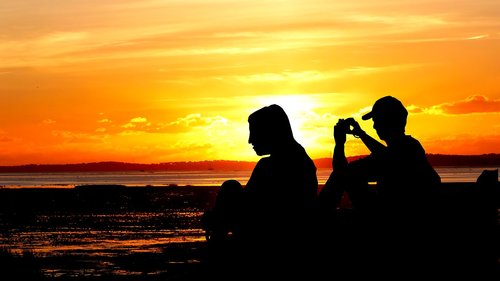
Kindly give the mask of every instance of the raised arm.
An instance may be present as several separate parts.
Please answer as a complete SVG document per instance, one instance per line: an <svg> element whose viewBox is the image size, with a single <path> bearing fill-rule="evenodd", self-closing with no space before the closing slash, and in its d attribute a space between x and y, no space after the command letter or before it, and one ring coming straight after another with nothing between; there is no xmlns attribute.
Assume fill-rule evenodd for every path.
<svg viewBox="0 0 500 281"><path fill-rule="evenodd" d="M335 143L334 152L332 160L332 166L334 171L341 171L346 169L348 163L345 154L345 149L346 135L349 129L347 124L344 119L340 119L334 127L334 135Z"/></svg>
<svg viewBox="0 0 500 281"><path fill-rule="evenodd" d="M353 128L351 132L354 136L360 138L361 140L370 151L371 153L376 154L377 154L383 151L386 147L381 143L367 134L364 130L362 130L358 122L351 118L350 117L349 122L349 123Z"/></svg>

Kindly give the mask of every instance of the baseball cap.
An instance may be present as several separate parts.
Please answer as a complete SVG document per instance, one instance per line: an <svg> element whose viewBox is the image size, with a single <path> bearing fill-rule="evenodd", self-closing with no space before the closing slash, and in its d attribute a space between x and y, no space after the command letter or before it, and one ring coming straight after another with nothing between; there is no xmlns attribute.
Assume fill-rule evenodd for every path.
<svg viewBox="0 0 500 281"><path fill-rule="evenodd" d="M371 112L368 113L362 116L362 120L367 120L376 117L381 117L398 120L406 120L408 113L406 109L401 102L397 99L391 96L385 96L376 101L372 108Z"/></svg>

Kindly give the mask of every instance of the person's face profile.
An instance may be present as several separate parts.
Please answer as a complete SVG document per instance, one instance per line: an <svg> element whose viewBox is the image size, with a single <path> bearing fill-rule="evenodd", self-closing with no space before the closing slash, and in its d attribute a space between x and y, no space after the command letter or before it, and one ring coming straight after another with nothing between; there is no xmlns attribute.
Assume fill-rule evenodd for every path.
<svg viewBox="0 0 500 281"><path fill-rule="evenodd" d="M387 139L389 127L383 119L379 117L373 117L373 127L376 131L380 139L386 141Z"/></svg>
<svg viewBox="0 0 500 281"><path fill-rule="evenodd" d="M254 150L255 151L257 155L261 156L270 154L270 144L268 140L268 137L264 131L260 128L255 123L249 122L249 138L248 143L252 145Z"/></svg>
<svg viewBox="0 0 500 281"><path fill-rule="evenodd" d="M404 135L404 128L401 128L401 125L397 123L397 121L394 117L380 116L378 117L374 117L373 119L374 125L373 123L373 128L376 130L377 134L381 140L388 141L395 138L400 135Z"/></svg>

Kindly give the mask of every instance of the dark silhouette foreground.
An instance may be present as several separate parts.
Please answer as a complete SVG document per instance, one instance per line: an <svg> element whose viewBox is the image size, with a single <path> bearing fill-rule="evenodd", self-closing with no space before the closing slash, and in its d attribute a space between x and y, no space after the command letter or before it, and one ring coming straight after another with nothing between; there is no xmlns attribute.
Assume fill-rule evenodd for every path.
<svg viewBox="0 0 500 281"><path fill-rule="evenodd" d="M498 187L498 171L485 171L475 184L467 184L454 189L441 184L439 176L428 162L423 148L417 140L404 133L408 114L401 101L389 96L378 100L364 119L373 119L375 130L385 145L366 134L354 119L340 120L334 128L335 145L332 174L319 194L319 200L315 197L317 184L314 165L303 149L293 138L288 120L281 108L274 106L263 108L250 116L250 142L258 155L269 155L258 162L245 189L233 181L225 182L220 190L216 206L204 216L207 231L212 273L221 278L247 279L268 277L287 278L302 276L313 280L325 276L340 280L429 280L436 278L443 280L498 280ZM372 155L348 163L344 151L347 133L355 135L370 149ZM348 196L353 208L340 208L342 196ZM220 210L231 213L223 215Z"/></svg>

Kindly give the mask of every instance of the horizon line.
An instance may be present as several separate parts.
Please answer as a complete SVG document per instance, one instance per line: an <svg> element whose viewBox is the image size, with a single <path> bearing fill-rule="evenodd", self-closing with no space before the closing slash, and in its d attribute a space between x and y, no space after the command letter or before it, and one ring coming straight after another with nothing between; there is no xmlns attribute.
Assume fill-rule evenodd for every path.
<svg viewBox="0 0 500 281"><path fill-rule="evenodd" d="M246 160L215 159L211 160L182 160L178 161L156 162L147 163L141 162L132 162L113 160L107 160L88 162L59 163L30 163L22 164L4 165L0 165L0 167L9 167L32 166L47 166L70 165L99 164L109 163L110 164L123 164L146 165L156 165L178 163L192 163L215 162L230 162L251 163L255 163L265 157L262 157L254 161ZM496 156L500 157L500 153L491 152L493 153L473 154L453 154L431 153L426 153L427 156L442 156L446 157L450 156L457 157L473 157ZM329 159L333 159L331 156L329 157L310 158L314 161ZM347 156L347 158L358 158L367 156L369 154L359 155Z"/></svg>

